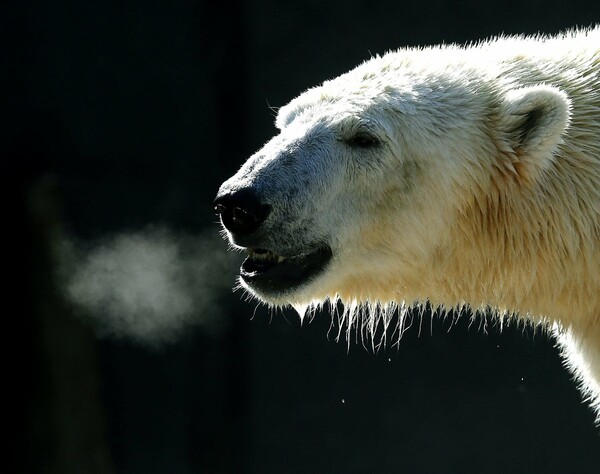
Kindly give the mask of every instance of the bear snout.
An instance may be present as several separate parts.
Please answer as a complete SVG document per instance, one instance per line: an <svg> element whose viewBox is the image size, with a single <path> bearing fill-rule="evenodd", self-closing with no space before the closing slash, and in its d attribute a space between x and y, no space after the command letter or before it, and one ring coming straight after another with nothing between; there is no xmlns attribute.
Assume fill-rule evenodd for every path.
<svg viewBox="0 0 600 474"><path fill-rule="evenodd" d="M247 236L258 230L271 211L271 207L261 202L255 191L250 188L242 188L234 191L219 192L213 204L215 213L219 216L224 227L236 237L242 237Z"/></svg>

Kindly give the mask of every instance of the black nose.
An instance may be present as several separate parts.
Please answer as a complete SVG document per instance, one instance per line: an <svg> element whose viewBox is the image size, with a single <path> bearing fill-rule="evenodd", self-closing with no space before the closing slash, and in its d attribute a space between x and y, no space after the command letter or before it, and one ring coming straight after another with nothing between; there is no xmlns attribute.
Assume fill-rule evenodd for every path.
<svg viewBox="0 0 600 474"><path fill-rule="evenodd" d="M230 232L240 235L247 235L257 230L267 217L271 209L270 206L262 204L258 198L255 192L247 188L243 188L231 193L218 195L214 202L214 210L216 214L220 216L223 224Z"/></svg>

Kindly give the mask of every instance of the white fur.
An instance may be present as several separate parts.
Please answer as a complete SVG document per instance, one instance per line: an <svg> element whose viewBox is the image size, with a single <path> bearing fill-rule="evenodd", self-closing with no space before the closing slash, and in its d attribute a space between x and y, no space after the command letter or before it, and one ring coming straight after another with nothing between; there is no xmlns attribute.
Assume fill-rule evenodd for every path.
<svg viewBox="0 0 600 474"><path fill-rule="evenodd" d="M231 190L252 185L273 209L265 226L269 250L301 252L315 242L325 242L332 248L334 257L326 271L303 286L284 295L256 294L259 298L276 305L290 303L300 308L327 300L341 300L347 307L348 326L352 326L358 307L385 308L367 319L366 328L389 321L390 309L428 302L435 307L493 308L500 315L512 314L545 325L552 324L569 366L596 410L600 411L600 28L552 37L501 38L468 47L449 46L401 50L373 58L348 73L304 93L280 110L276 121L281 132L261 149L223 187ZM347 145L357 133L367 133L378 138L380 146L361 149Z"/></svg>

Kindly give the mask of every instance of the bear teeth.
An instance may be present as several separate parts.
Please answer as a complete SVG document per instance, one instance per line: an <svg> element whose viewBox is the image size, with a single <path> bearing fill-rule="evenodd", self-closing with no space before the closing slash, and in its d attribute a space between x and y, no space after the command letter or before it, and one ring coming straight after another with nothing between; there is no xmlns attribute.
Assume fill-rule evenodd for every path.
<svg viewBox="0 0 600 474"><path fill-rule="evenodd" d="M270 262L281 263L285 261L285 257L283 257L273 252L268 250L258 249L248 249L248 253L250 258L255 261L261 261Z"/></svg>

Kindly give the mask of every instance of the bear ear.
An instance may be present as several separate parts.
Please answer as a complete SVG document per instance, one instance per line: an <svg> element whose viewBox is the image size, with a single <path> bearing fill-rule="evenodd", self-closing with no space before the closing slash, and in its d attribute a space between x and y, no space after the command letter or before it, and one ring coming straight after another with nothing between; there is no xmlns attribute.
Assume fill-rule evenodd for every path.
<svg viewBox="0 0 600 474"><path fill-rule="evenodd" d="M501 105L499 129L500 135L499 147L502 154L511 161L506 163L511 171L523 178L528 179L535 178L541 170L546 169L552 162L554 153L562 140L564 133L569 126L570 118L571 101L565 93L556 87L545 85L538 85L509 91L504 97Z"/></svg>

